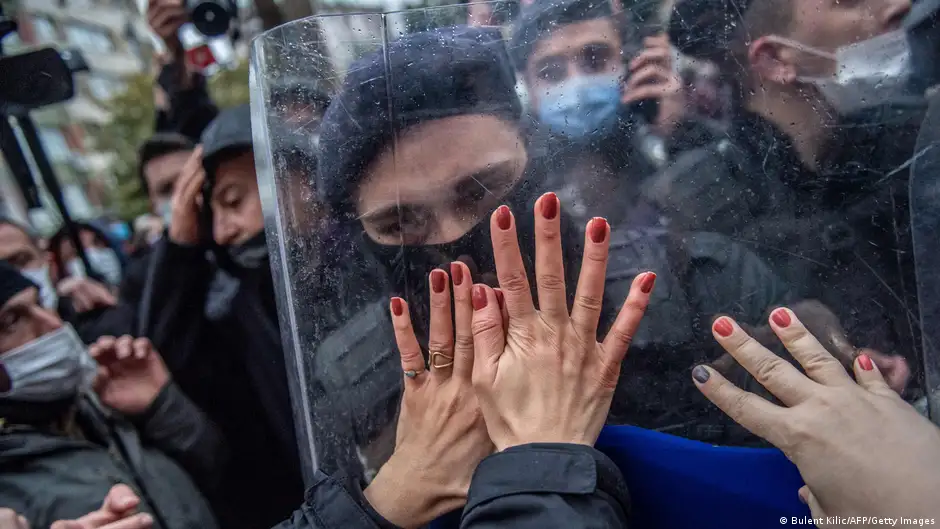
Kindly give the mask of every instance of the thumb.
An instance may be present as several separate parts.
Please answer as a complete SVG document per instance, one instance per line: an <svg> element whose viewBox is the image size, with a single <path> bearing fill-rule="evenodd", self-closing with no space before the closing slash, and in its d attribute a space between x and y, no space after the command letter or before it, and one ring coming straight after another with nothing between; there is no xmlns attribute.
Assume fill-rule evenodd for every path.
<svg viewBox="0 0 940 529"><path fill-rule="evenodd" d="M56 521L51 525L50 529L83 529L82 523L72 520L74 521Z"/></svg>
<svg viewBox="0 0 940 529"><path fill-rule="evenodd" d="M505 332L501 307L496 294L494 290L487 285L477 284L472 287L471 299L473 307L472 330L474 346L473 379L474 385L480 384L484 387L489 387L495 379L497 365L500 357L505 347Z"/></svg>
<svg viewBox="0 0 940 529"><path fill-rule="evenodd" d="M802 502L809 506L812 518L816 519L821 518L826 518L827 516L819 504L818 501L808 487L805 485L799 489L798 494Z"/></svg>
<svg viewBox="0 0 940 529"><path fill-rule="evenodd" d="M139 505L140 500L134 491L128 486L124 484L119 484L112 487L107 495L103 504L103 508L113 513L117 513L122 514L131 509L135 508Z"/></svg>

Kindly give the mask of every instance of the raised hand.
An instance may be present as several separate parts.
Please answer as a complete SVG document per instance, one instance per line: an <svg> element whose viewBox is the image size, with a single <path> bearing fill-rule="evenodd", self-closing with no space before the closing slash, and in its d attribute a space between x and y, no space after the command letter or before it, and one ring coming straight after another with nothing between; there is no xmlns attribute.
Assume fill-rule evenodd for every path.
<svg viewBox="0 0 940 529"><path fill-rule="evenodd" d="M489 433L498 450L529 443L551 442L593 445L605 421L620 374L621 363L646 309L655 280L655 274L648 272L638 275L616 320L603 342L597 342L598 322L601 314L609 243L609 225L604 219L594 218L588 223L582 264L573 309L568 310L560 229L560 203L554 193L547 193L537 201L535 209L536 251L535 274L540 310L535 308L518 243L515 220L508 207L502 206L490 217L492 241L499 283L504 299L502 304L494 290L484 285L473 285L473 335L475 355L472 378Z"/></svg>
<svg viewBox="0 0 940 529"><path fill-rule="evenodd" d="M169 372L160 356L154 349L150 341L145 338L134 338L126 335L118 338L108 336L100 338L89 349L89 353L99 364L97 377L94 386L102 403L116 410L128 415L140 414L147 410L170 379Z"/></svg>
<svg viewBox="0 0 940 529"><path fill-rule="evenodd" d="M111 488L103 503L101 508L86 515L76 520L62 520L54 522L49 529L150 529L153 525L153 517L146 513L135 513L141 501L132 489L126 485L120 484Z"/></svg>

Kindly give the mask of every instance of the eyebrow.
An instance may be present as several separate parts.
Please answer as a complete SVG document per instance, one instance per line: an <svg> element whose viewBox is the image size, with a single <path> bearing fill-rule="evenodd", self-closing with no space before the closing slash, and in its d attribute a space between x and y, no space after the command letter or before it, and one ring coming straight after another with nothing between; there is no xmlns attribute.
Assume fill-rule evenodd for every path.
<svg viewBox="0 0 940 529"><path fill-rule="evenodd" d="M461 175L456 178L452 188L459 188L466 185L475 184L483 188L487 194L493 195L492 189L500 187L507 173L512 175L516 164L515 160L509 159L491 164L477 171ZM391 203L360 215L358 219L378 223L387 222L399 219L399 211L404 205L400 203Z"/></svg>

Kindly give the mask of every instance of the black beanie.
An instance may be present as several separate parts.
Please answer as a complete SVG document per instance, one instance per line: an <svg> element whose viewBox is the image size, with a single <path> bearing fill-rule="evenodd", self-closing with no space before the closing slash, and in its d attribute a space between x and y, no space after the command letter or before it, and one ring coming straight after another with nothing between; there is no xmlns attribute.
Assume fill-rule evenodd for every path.
<svg viewBox="0 0 940 529"><path fill-rule="evenodd" d="M462 115L483 114L493 115L515 122L521 116L521 105L515 90L515 76L498 29L457 26L408 35L388 45L384 51L364 57L350 66L340 92L333 100L326 112L320 129L318 178L316 187L321 199L339 211L348 213L352 208L351 198L366 169L386 145L406 128L427 121Z"/></svg>
<svg viewBox="0 0 940 529"><path fill-rule="evenodd" d="M524 7L514 27L512 38L511 53L517 69L524 70L535 45L539 40L547 37L555 28L588 20L613 16L613 11L610 0L544 0L535 2Z"/></svg>
<svg viewBox="0 0 940 529"><path fill-rule="evenodd" d="M751 4L751 0L677 0L669 21L668 32L670 42L682 53L691 57L721 62L727 55L730 44L741 29L743 16Z"/></svg>
<svg viewBox="0 0 940 529"><path fill-rule="evenodd" d="M0 308L4 305L14 296L30 287L39 288L37 285L27 278L16 268L4 261L0 261Z"/></svg>

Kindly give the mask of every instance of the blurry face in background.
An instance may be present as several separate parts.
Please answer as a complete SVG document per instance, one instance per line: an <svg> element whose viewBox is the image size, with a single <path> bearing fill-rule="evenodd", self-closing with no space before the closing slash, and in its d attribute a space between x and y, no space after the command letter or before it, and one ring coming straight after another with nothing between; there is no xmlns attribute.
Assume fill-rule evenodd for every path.
<svg viewBox="0 0 940 529"><path fill-rule="evenodd" d="M93 231L85 229L81 229L79 235L82 246L86 249L98 248L99 249L108 249L109 247L106 241L104 241ZM60 243L58 250L59 259L63 263L67 263L78 257L74 247L71 241L66 238Z"/></svg>
<svg viewBox="0 0 940 529"><path fill-rule="evenodd" d="M19 270L41 268L47 263L46 254L36 246L31 238L18 227L8 224L0 224L0 260L6 261Z"/></svg>
<svg viewBox="0 0 940 529"><path fill-rule="evenodd" d="M5 353L58 329L62 326L62 322L55 312L44 308L40 305L38 292L37 288L28 288L15 295L0 308L0 355Z"/></svg>
<svg viewBox="0 0 940 529"><path fill-rule="evenodd" d="M154 158L145 165L143 170L147 185L147 191L155 214L160 215L163 210L169 203L172 197L175 184L185 163L193 151L178 151Z"/></svg>
<svg viewBox="0 0 940 529"><path fill-rule="evenodd" d="M216 244L224 246L239 245L249 240L263 230L264 224L253 155L250 150L220 161L215 173L215 182L212 190L211 201L213 216L213 231Z"/></svg>
<svg viewBox="0 0 940 529"><path fill-rule="evenodd" d="M396 140L394 153L391 148L385 149L370 166L356 196L357 213L369 237L379 244L415 246L446 243L460 238L501 204L504 196L522 176L527 160L527 154L517 126L494 116L484 115L463 115L426 122L410 128Z"/></svg>
<svg viewBox="0 0 940 529"><path fill-rule="evenodd" d="M538 110L542 98L549 89L571 78L578 76L611 75L623 75L625 71L620 34L611 18L598 18L557 27L550 34L536 43L526 65L525 77L529 98L534 110Z"/></svg>

